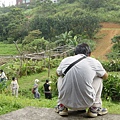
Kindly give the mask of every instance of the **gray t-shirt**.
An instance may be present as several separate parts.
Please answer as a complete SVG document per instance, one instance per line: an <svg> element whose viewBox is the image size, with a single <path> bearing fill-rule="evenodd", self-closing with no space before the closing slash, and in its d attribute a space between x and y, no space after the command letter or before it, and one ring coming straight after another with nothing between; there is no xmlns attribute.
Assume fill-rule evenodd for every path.
<svg viewBox="0 0 120 120"><path fill-rule="evenodd" d="M94 58L90 57L86 57L88 58L85 58L73 66L67 73L63 78L62 84L63 85L59 86L59 101L64 105L69 108L78 109L85 109L93 105L93 104L95 100L95 92L93 87L92 86L93 79L97 76L101 77L106 73L105 69L104 69L99 61ZM62 74L69 65L78 59L84 56L83 54L78 54L80 55L71 56L66 58L62 60L58 68L57 67L57 72L59 75L63 75Z"/></svg>

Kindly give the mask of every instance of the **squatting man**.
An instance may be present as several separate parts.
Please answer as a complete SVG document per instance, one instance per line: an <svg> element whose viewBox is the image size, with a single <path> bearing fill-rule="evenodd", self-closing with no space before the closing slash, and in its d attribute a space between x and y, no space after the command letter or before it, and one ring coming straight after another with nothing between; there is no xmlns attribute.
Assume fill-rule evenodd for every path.
<svg viewBox="0 0 120 120"><path fill-rule="evenodd" d="M108 78L108 75L106 71L103 67L102 64L96 59L89 56L91 56L91 52L90 48L87 43L84 43L77 45L74 51L75 55L63 59L58 67L56 71L58 76L59 76L58 80L58 84L57 84L59 96L58 97L58 104L56 108L55 109L58 114L59 112L59 115L64 116L68 115L68 108L75 110L84 111L86 112L87 107L88 108L87 115L90 117L96 117L99 115L103 115L108 113L108 111L106 108L102 108L102 102L101 97L103 86L103 80ZM63 74L67 67L72 63L78 59L83 57L84 56L86 57L77 63L64 75Z"/></svg>

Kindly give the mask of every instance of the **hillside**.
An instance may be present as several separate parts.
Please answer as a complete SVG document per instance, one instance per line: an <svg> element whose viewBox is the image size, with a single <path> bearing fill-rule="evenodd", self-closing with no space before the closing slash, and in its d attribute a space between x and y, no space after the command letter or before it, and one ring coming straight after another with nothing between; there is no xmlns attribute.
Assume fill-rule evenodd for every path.
<svg viewBox="0 0 120 120"><path fill-rule="evenodd" d="M111 39L116 35L120 35L120 24L110 23L102 23L102 25L101 23L102 27L100 31L99 31L97 35L98 37L98 39L96 41L97 45L95 50L92 52L92 56L93 56L98 59L103 60L107 60L107 59L106 55L110 52L113 44L112 45ZM0 64L6 63L7 61L7 59L3 59L3 57L0 61Z"/></svg>
<svg viewBox="0 0 120 120"><path fill-rule="evenodd" d="M94 50L92 54L94 57L99 59L99 58L103 60L107 60L106 56L110 51L112 47L113 43L112 45L111 39L116 35L119 35L120 33L120 24L108 23L102 23L102 29L99 31L98 36L101 36L101 38L96 41L97 43L96 49Z"/></svg>

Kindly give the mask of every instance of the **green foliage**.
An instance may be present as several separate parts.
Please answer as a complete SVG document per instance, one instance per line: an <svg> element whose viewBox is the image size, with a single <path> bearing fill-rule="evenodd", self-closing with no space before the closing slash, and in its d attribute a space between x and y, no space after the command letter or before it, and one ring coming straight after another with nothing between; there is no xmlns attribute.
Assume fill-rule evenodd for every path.
<svg viewBox="0 0 120 120"><path fill-rule="evenodd" d="M112 44L113 42L114 44L112 48L112 52L107 55L109 59L119 59L120 57L120 35L116 35L118 36L114 36L111 40L112 40Z"/></svg>
<svg viewBox="0 0 120 120"><path fill-rule="evenodd" d="M51 84L52 91L51 89L52 93L52 97L54 97L58 96L57 83L57 79L59 78L55 75L52 75L50 79L51 79L52 83Z"/></svg>
<svg viewBox="0 0 120 120"><path fill-rule="evenodd" d="M13 111L23 108L30 106L33 106L38 108L39 107L50 108L54 108L56 105L57 98L55 98L51 100L47 100L42 97L40 100L26 98L22 97L16 98L11 96L7 96L3 94L0 94L0 99L1 97L0 102L0 115L8 113L12 111Z"/></svg>
<svg viewBox="0 0 120 120"><path fill-rule="evenodd" d="M28 37L27 35L23 41L22 40L22 45L24 45L28 44L34 40L35 39L40 38L40 36L41 32L38 30L32 30L34 31L30 31L28 35Z"/></svg>
<svg viewBox="0 0 120 120"><path fill-rule="evenodd" d="M4 114L9 112L12 111L22 108L24 106L22 104L18 104L17 101L14 101L13 103L13 98L12 98L8 100L5 96L6 99L3 98L3 96L1 96L1 100L5 100L1 102L0 105L0 114ZM9 106L9 107L8 108L8 106Z"/></svg>
<svg viewBox="0 0 120 120"><path fill-rule="evenodd" d="M106 1L107 0L79 0L82 4L83 8L88 8L94 10L99 9L97 8L103 7Z"/></svg>
<svg viewBox="0 0 120 120"><path fill-rule="evenodd" d="M92 51L96 48L95 47L96 43L92 40L87 38L87 36L77 35L74 36L73 33L73 31L71 31L63 33L58 36L56 36L56 41L55 42L57 46L61 46L66 45L73 46L74 47L81 43L86 43L90 46Z"/></svg>
<svg viewBox="0 0 120 120"><path fill-rule="evenodd" d="M58 60L58 59L51 60L50 63L49 62L49 59L44 59L40 61L24 60L22 65L20 69L20 65L21 65L19 60L17 59L14 60L16 61L12 61L1 66L1 69L5 69L3 70L7 72L6 73L9 79L10 79L14 76L18 77L23 76L32 75L30 74L39 73L45 71L47 71L49 67L49 64L50 64L50 68L54 68L58 66L58 63L61 59ZM19 70L19 74L18 72Z"/></svg>
<svg viewBox="0 0 120 120"><path fill-rule="evenodd" d="M7 84L6 80L4 80L0 82L0 93L1 93L7 88Z"/></svg>
<svg viewBox="0 0 120 120"><path fill-rule="evenodd" d="M79 34L84 36L85 35L90 38L91 38L96 34L100 27L99 22L109 21L112 22L120 22L120 11L119 13L120 8L119 4L119 0L114 1L112 0L109 1L107 0L66 0L68 1L62 0L56 4L53 3L49 0L50 1L45 1L41 3L40 1L33 1L29 6L23 5L1 8L0 7L1 12L0 17L0 41L5 41L3 42L11 43L14 41L19 41L20 44L25 38L25 36L28 36L28 32L39 29L42 32L41 37L43 37L47 40L51 41L55 39L55 36L58 36L63 33L68 32L72 30L74 35L75 36ZM33 38L28 37L32 40ZM6 13L7 14L2 14L2 13Z"/></svg>
<svg viewBox="0 0 120 120"><path fill-rule="evenodd" d="M104 84L102 97L105 99L115 101L120 101L120 76L116 75L112 74L114 75L110 74L109 75L108 80L104 81Z"/></svg>
<svg viewBox="0 0 120 120"><path fill-rule="evenodd" d="M71 43L69 42L73 39L72 36L73 31L71 31L63 33L58 36L56 36L56 41L55 42L57 46L61 46Z"/></svg>
<svg viewBox="0 0 120 120"><path fill-rule="evenodd" d="M119 35L115 36L115 37L111 39L113 43L119 44L117 45L120 46L120 35Z"/></svg>
<svg viewBox="0 0 120 120"><path fill-rule="evenodd" d="M33 39L33 41L23 46L23 50L27 51L28 52L37 53L41 51L46 50L46 49L48 45L50 43L43 38L38 38L40 39Z"/></svg>
<svg viewBox="0 0 120 120"><path fill-rule="evenodd" d="M31 22L31 28L34 29L38 29L42 32L42 36L46 38L45 39L51 38L59 35L66 32L73 31L74 36L75 35L80 34L88 36L88 38L92 38L98 31L100 27L99 23L99 19L95 16L88 14L84 14L86 15L83 15L79 17L74 17L68 16L70 17L61 16L51 17L45 18L47 17L41 17L37 15Z"/></svg>
<svg viewBox="0 0 120 120"><path fill-rule="evenodd" d="M49 42L45 40L45 39L40 37L41 33L39 30L32 30L34 31L30 31L30 34L29 32L28 37L27 35L23 41L22 40L23 51L34 52L40 52L42 49L42 51L47 49L45 48L48 46Z"/></svg>
<svg viewBox="0 0 120 120"><path fill-rule="evenodd" d="M8 37L6 35L7 33L6 27L7 27L9 23L8 18L10 18L6 15L0 15L0 41L2 41Z"/></svg>
<svg viewBox="0 0 120 120"><path fill-rule="evenodd" d="M23 14L21 9L17 8L14 8L12 9L8 12L9 13L4 15L4 13L1 18L0 16L0 24L2 25L1 30L1 41L6 40L6 42L11 43L13 43L13 41L21 40L22 39L24 35L26 35L28 28L26 28L26 19Z"/></svg>
<svg viewBox="0 0 120 120"><path fill-rule="evenodd" d="M118 59L114 60L113 60L109 62L110 61L103 61L102 64L105 69L109 72L116 71L114 72L120 71L120 60Z"/></svg>
<svg viewBox="0 0 120 120"><path fill-rule="evenodd" d="M0 115L2 115L10 112L13 111L24 108L30 106L36 107L39 108L53 108L55 107L57 103L56 100L57 102L57 97L56 97L51 100L44 99L43 96L40 100L25 98L23 97L15 98L11 96L7 96L4 94L0 94ZM120 114L120 107L119 103L115 102L117 103L113 102L103 101L103 106L104 106L109 109L109 113L116 114Z"/></svg>
<svg viewBox="0 0 120 120"><path fill-rule="evenodd" d="M28 106L41 107L53 108L56 106L57 102L57 91L56 84L57 80L56 71L55 73L56 69L52 69L51 74L50 81L52 81L51 86L52 87L53 99L51 100L47 100L44 98L43 85L45 81L47 78L47 73L46 71L36 74L32 74L28 76L23 76L23 77L18 79L18 80L20 87L19 92L19 96L20 97L16 98L10 95L11 93L11 91L7 91L7 89L3 94L0 94L0 114L3 114L20 109ZM109 112L110 113L114 113L119 114L120 109L119 104L120 103L114 103L110 101L113 100L119 100L120 87L119 82L120 84L120 75L118 79L118 77L119 73L115 75L115 73L111 73L113 74L109 76L108 80L104 81L104 89L102 98L104 99L108 99L105 101L103 101L103 105L110 109ZM33 87L34 81L37 77L40 81L39 92L40 90L41 96L40 100L33 99L33 95L31 92L31 88ZM56 61L56 64L59 64L60 62L60 60ZM9 85L10 82L11 81L7 81ZM114 96L115 94L115 99L113 98ZM117 108L117 112L116 110ZM35 66L35 63L34 64ZM112 89L113 88L115 89Z"/></svg>

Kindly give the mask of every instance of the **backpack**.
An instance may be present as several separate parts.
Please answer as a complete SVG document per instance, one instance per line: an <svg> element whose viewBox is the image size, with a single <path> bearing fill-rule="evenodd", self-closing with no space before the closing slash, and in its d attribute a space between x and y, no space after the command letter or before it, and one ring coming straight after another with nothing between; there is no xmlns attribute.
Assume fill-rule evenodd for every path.
<svg viewBox="0 0 120 120"><path fill-rule="evenodd" d="M32 93L35 94L35 88L32 88Z"/></svg>

